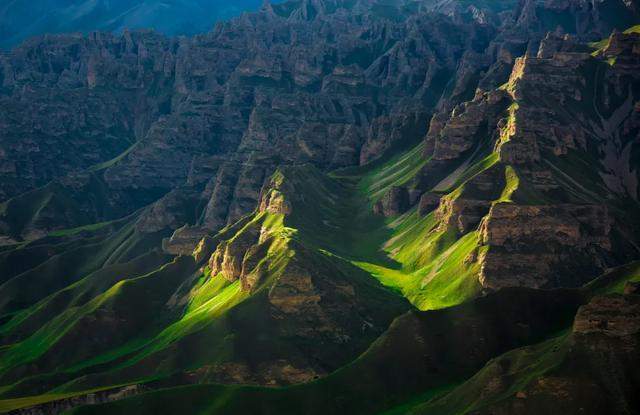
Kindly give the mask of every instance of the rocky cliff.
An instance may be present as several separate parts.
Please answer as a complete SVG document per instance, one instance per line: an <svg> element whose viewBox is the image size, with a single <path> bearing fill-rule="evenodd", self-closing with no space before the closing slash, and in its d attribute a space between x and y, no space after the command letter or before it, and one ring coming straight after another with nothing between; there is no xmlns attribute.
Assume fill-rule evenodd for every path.
<svg viewBox="0 0 640 415"><path fill-rule="evenodd" d="M149 31L46 36L30 40L0 58L0 127L0 408L57 411L92 401L110 401L125 386L136 397L78 411L106 411L133 402L139 412L181 410L184 402L206 413L283 412L316 413L375 413L400 407L454 414L464 411L530 411L524 402L550 402L554 389L567 396L567 411L581 408L578 397L600 389L599 380L581 384L581 376L603 377L601 354L638 366L629 354L612 352L616 344L632 344L639 249L640 40L637 27L624 30L639 18L635 1L464 1L303 0L274 4L219 25L210 33L175 39ZM626 390L636 382L616 366L616 383L593 408L615 401L617 414L636 407ZM596 365L585 376L574 363Z"/></svg>
<svg viewBox="0 0 640 415"><path fill-rule="evenodd" d="M44 198L42 209L54 218L50 221L38 217L39 210L20 220L4 217L11 239L19 240L52 230L114 219L155 201L179 186L199 200L191 225L214 231L252 210L263 182L280 163L312 163L321 168L338 168L371 161L390 148L424 134L434 108L449 108L472 97L477 85L489 90L505 81L512 60L547 33L540 24L554 19L533 19L522 8L557 19L559 27L584 39L607 35L612 27L624 27L625 21L599 15L598 8L626 8L631 17L637 9L612 0L591 10L585 3L515 5L509 2L466 8L450 4L378 5L376 1L345 2L329 0L268 5L261 11L218 25L213 32L191 38L169 39L151 32L127 32L120 36L100 33L83 36L58 35L32 39L1 57L0 74L2 106L0 168L5 178L0 189L1 200L17 199L26 191L42 193L41 187L53 179L64 190L67 213ZM93 180L89 186L69 185L67 175L77 176L81 170ZM91 193L96 203L75 202L77 192ZM101 209L94 204L108 205L110 209Z"/></svg>

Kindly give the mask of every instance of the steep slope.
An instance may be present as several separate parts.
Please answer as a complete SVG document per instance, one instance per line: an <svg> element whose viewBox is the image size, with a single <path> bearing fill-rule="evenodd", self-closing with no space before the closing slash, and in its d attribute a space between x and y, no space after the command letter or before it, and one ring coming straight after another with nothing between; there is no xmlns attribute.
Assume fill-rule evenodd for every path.
<svg viewBox="0 0 640 415"><path fill-rule="evenodd" d="M78 414L128 413L135 409L139 413L170 413L177 410L211 414L228 414L249 411L261 413L376 413L387 410L391 413L431 413L462 414L500 402L516 401L508 410L535 412L541 405L558 403L542 393L553 393L561 386L572 397L578 400L595 390L589 384L577 382L574 389L566 389L567 383L555 380L545 381L552 371L564 366L564 376L580 379L582 371L601 361L600 352L637 358L632 349L620 348L618 342L632 339L638 333L627 329L635 327L637 316L632 306L627 313L619 313L600 304L634 304L637 296L627 297L640 279L640 268L635 264L608 273L584 290L557 290L507 289L447 310L408 313L397 319L386 333L355 361L323 379L287 388L262 388L242 386L202 385L162 389L154 392L133 390L138 396L119 401L127 395L120 392L92 394L94 402L118 400L110 404L85 406L69 412ZM612 325L604 339L598 331L580 329L585 321L589 327L599 327L598 320L625 323ZM620 396L606 387L590 397L601 402ZM75 406L83 401L68 399L42 408L59 410ZM549 387L536 398L525 389L529 386L539 389L548 383ZM570 349L579 363L560 365ZM624 365L609 369L609 374L617 379L619 374L627 372ZM581 334L568 334L576 311L584 303L573 325ZM567 401L566 409L580 411L581 402ZM500 355L506 349L532 343L537 344ZM469 376L492 356L496 357L474 376ZM621 380L620 384L628 390L630 383ZM571 341L582 346L569 348ZM630 359L628 369L636 367ZM600 344L598 352L592 347ZM601 381L597 375L592 380ZM594 406L595 414L600 406Z"/></svg>
<svg viewBox="0 0 640 415"><path fill-rule="evenodd" d="M126 413L131 404L143 413L150 413L167 404L168 411L181 407L194 412L215 413L232 413L255 410L261 413L373 413L390 407L428 388L437 394L439 389L446 389L477 370L486 360L514 346L533 342L570 324L571 319L581 301L581 295L576 292L537 293L527 289L515 289L446 310L408 313L396 320L388 331L379 339L357 360L323 379L287 388L263 388L240 386L200 385L159 391L103 407L81 409L79 413L105 412ZM507 307L514 313L496 313L496 308ZM533 306L527 312L518 302L525 302ZM459 341L462 336L471 341Z"/></svg>
<svg viewBox="0 0 640 415"><path fill-rule="evenodd" d="M623 9L633 18L634 3L536 2L464 2L304 1L268 6L192 39L169 39L149 33L54 37L31 41L2 58L2 103L12 110L0 115L8 133L1 135L4 203L0 206L0 409L56 413L86 403L131 399L77 411L151 412L179 407L207 413L232 413L236 411L369 413L386 410L508 411L519 404L517 393L539 375L550 376L565 362L600 362L588 349L599 337L584 336L584 353L576 357L568 346L582 335L566 334L580 305L607 308L608 301L634 313L634 296L591 298L638 277L634 264L593 282L602 272L640 258L638 191L640 39L634 30L588 44L625 19L617 17ZM511 358L518 374L485 393L481 390ZM627 392L605 390L603 402L616 401L620 413L636 404ZM635 340L635 332L601 344L605 353ZM581 372L569 363L562 375L568 380L603 373ZM622 389L633 386L636 378L616 369ZM586 306L578 313L577 330L589 320ZM549 390L524 391L548 399ZM579 381L573 392L577 398L586 390ZM102 112L101 102L109 102L113 111Z"/></svg>
<svg viewBox="0 0 640 415"><path fill-rule="evenodd" d="M432 1L390 3L382 1L305 0L276 4L221 25L206 35L174 40L149 32L134 32L116 36L97 32L88 36L60 35L32 40L0 57L0 105L8 110L0 113L1 172L0 199L11 205L11 198L36 198L19 222L3 214L0 223L4 243L32 240L52 231L120 218L156 201L160 210L175 204L197 205L192 219L156 223L176 230L189 224L175 236L193 248L203 235L216 231L253 210L263 183L280 164L312 163L323 170L370 162L392 146L423 134L434 109L448 107L472 98L478 85L487 91L505 82L515 59L557 27L588 40L600 39L638 16L635 3L609 0L591 6L584 2L528 3L526 7L510 1L437 7ZM49 201L50 187L68 196L65 203ZM88 191L100 203L87 203L83 196ZM540 22L558 22L548 28ZM42 211L48 220L38 219Z"/></svg>
<svg viewBox="0 0 640 415"><path fill-rule="evenodd" d="M444 396L416 406L406 412L418 414L460 414L464 413L485 414L523 414L561 410L566 413L633 413L637 411L639 403L633 391L637 389L638 376L634 373L638 363L638 281L640 277L640 270L637 263L632 266L613 271L606 279L612 282L597 290L601 293L579 309L571 331L561 336L536 345L512 351L493 360L473 377Z"/></svg>
<svg viewBox="0 0 640 415"><path fill-rule="evenodd" d="M392 318L407 310L408 305L400 296L384 289L366 273L348 262L319 248L305 236L309 226L317 225L316 219L290 214L290 210L303 212L305 200L327 201L327 195L341 196L340 189L317 193L303 186L291 201L278 192L279 186L293 186L282 172L272 178L274 187L265 192L260 209L214 237L203 239L193 256L181 256L142 276L135 271L138 263L147 264L145 255L121 266L122 271L107 267L41 299L32 299L28 308L6 315L7 322L2 328L4 346L0 357L4 387L2 393L8 405L28 405L72 394L81 395L91 390L112 388L121 385L155 382L188 383L211 381L276 385L304 382L327 374L356 357L387 328ZM315 187L335 184L311 166L293 169L295 179ZM51 391L43 396L20 400L24 394L34 390ZM87 329L94 334L86 338Z"/></svg>
<svg viewBox="0 0 640 415"><path fill-rule="evenodd" d="M581 285L611 265L622 263L637 256L637 196L638 170L631 154L637 153L637 93L638 81L635 77L638 54L631 51L638 40L636 34L613 34L610 43L628 45L615 49L621 58L620 63L605 61L606 52L597 60L568 37L547 36L536 55L528 55L517 60L508 83L496 91L476 95L474 100L456 108L448 119L439 115L434 116L426 144L432 161L425 166L413 188L440 191L461 180L468 180L463 191L450 193L439 208L463 234L479 224L481 247L476 259L481 269L480 280L485 288L518 285L540 287ZM483 153L478 150L477 136L490 137L488 146L492 153L480 162ZM468 179L464 174L474 162L478 163L475 177ZM452 177L446 173L459 166ZM488 189L494 192L487 202Z"/></svg>

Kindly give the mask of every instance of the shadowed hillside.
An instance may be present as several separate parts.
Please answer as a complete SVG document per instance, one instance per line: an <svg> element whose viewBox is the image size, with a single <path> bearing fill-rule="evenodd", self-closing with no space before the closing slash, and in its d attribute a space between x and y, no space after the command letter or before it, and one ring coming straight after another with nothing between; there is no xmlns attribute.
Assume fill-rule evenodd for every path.
<svg viewBox="0 0 640 415"><path fill-rule="evenodd" d="M529 414L554 411L560 398L563 413L637 413L638 291L640 248L640 39L636 2L456 1L304 0L272 4L221 24L208 34L176 38L149 32L48 36L28 41L0 58L0 209L0 411L15 413L170 413Z"/></svg>

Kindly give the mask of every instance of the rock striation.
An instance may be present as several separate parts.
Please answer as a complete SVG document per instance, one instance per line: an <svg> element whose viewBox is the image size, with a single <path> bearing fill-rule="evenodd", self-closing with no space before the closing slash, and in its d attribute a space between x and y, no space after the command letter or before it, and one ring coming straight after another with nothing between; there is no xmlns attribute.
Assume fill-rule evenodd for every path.
<svg viewBox="0 0 640 415"><path fill-rule="evenodd" d="M614 25L623 25L598 12L611 3L629 10L630 19L637 11L633 6L610 0L592 6L574 1L520 5L510 1L500 5L462 6L450 1L417 5L404 1L392 6L373 0L320 0L271 5L218 25L209 33L188 38L171 38L149 31L126 32L122 34L50 35L32 39L0 57L0 107L8 109L0 114L0 170L5 178L0 187L0 201L8 201L30 191L39 191L52 180L74 199L82 199L78 189L65 183L65 176L89 170L95 179L87 191L95 193L96 203L72 208L84 214L63 214L55 204L49 223L32 218L10 228L8 240L19 241L67 227L115 219L147 206L177 188L186 187L186 205L199 193L196 211L187 223L167 223L170 230L204 234L221 228L254 209L262 185L280 164L311 163L325 170L367 163L393 148L425 134L431 114L436 111L429 137L435 152L433 165L446 164L470 148L461 135L483 134L485 111L505 94L495 91L459 107L439 138L437 119L473 96L478 87L488 92L505 82L514 59L526 50L529 36L535 44L549 31L536 16L559 16L569 13L577 20L561 30L575 32L576 40L608 35ZM548 38L542 57L569 49ZM178 233L173 240L185 246L170 252L186 252L189 238ZM16 220L4 217L0 229ZM109 205L106 211L94 205Z"/></svg>
<svg viewBox="0 0 640 415"><path fill-rule="evenodd" d="M638 254L636 238L625 231L621 223L637 223L636 215L615 209L620 200L637 199L638 172L624 153L638 146L639 131L633 104L639 95L637 74L629 71L630 66L639 67L633 51L639 40L635 34L614 34L605 47L592 56L573 36L548 33L542 40L536 54L532 51L514 61L508 81L499 88L489 92L477 91L473 100L438 112L433 116L424 146L429 161L410 186L424 193L419 208L424 214L435 208L440 230L454 229L459 235L478 230L480 236L480 254L474 257L480 267L479 279L483 287L493 289L510 286L525 286L539 288L582 285L612 266L623 263ZM480 155L482 145L491 147L493 152L482 160ZM620 92L615 100L599 90ZM439 200L432 195L434 191L447 194Z"/></svg>
<svg viewBox="0 0 640 415"><path fill-rule="evenodd" d="M605 270L612 260L612 217L605 206L565 205L525 206L508 203L499 203L492 206L480 229L483 244L489 248L481 260L480 282L486 287L495 289L508 286L529 286L535 288L582 285Z"/></svg>

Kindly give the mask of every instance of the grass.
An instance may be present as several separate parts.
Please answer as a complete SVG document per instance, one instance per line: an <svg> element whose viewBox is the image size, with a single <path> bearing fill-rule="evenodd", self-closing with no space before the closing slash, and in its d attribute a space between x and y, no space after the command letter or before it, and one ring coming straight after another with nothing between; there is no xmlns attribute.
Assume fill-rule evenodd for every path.
<svg viewBox="0 0 640 415"><path fill-rule="evenodd" d="M592 42L588 44L594 51L592 52L592 56L597 56L605 49L609 46L610 37L608 37L596 42ZM627 34L636 33L640 33L640 25L635 25L623 31L623 33ZM610 65L613 65L615 63L615 59L613 62L609 62Z"/></svg>
<svg viewBox="0 0 640 415"><path fill-rule="evenodd" d="M164 329L141 349L141 351L124 363L124 366L132 365L156 352L160 351L179 340L192 333L199 331L225 312L235 306L248 297L249 293L240 290L240 280L231 283L222 278L208 278L204 275L206 282L194 292L192 292L193 297L189 302L185 312L179 319L168 326Z"/></svg>
<svg viewBox="0 0 640 415"><path fill-rule="evenodd" d="M567 333L535 345L512 350L488 362L486 366L467 381L444 395L429 399L423 403L415 406L405 413L415 415L460 415L474 412L512 396L523 389L534 380L558 366L562 361L569 347ZM490 388L489 385L495 384L497 379L502 383L500 387Z"/></svg>
<svg viewBox="0 0 640 415"><path fill-rule="evenodd" d="M168 296L172 290L171 281L189 271L189 265L183 260L176 260L146 275L119 281L102 293L96 296L85 304L67 307L64 311L38 329L30 336L10 347L0 357L1 373L5 374L15 367L38 359L63 344L63 340L67 339L72 330L82 333L84 325L80 325L81 321L94 321L96 315L106 310L113 310L118 313L124 313L130 310L135 313L135 320L130 318L128 324L138 327L154 318L152 314L161 310L158 304L153 303L154 297ZM99 348L108 348L112 345L108 342L87 352L93 355L99 354ZM71 362L83 360L82 351L76 350ZM146 301L138 304L127 301L141 298L143 294ZM151 295L144 295L149 287L155 288ZM123 323L118 329L124 332L127 328L127 323ZM109 321L104 321L105 329L111 329ZM94 328L98 329L100 325L99 321ZM132 331L131 335L136 336ZM143 332L149 327L145 327Z"/></svg>
<svg viewBox="0 0 640 415"><path fill-rule="evenodd" d="M97 171L104 170L116 164L127 156L131 152L136 148L140 141L136 141L131 145L123 152L117 156L112 159L106 161L95 165L88 168L89 171Z"/></svg>
<svg viewBox="0 0 640 415"><path fill-rule="evenodd" d="M626 282L640 282L640 261L635 261L623 266L610 270L600 277L587 285L586 288L594 295L601 295L617 293L619 294L623 293Z"/></svg>
<svg viewBox="0 0 640 415"><path fill-rule="evenodd" d="M464 260L478 247L477 234L472 232L454 242L455 236L448 232L431 232L426 239L413 239L406 246L396 241L399 246L395 259L400 260L401 268L395 269L382 265L361 261L354 261L356 265L369 272L387 286L392 288L401 293L419 309L423 310L436 309L459 304L476 296L481 288L477 280L478 267L477 263L467 264Z"/></svg>
<svg viewBox="0 0 640 415"><path fill-rule="evenodd" d="M104 228L113 223L113 221L106 221L104 222L96 223L73 228L69 229L54 231L49 233L49 236L56 237L73 236L83 232L91 232L99 230Z"/></svg>
<svg viewBox="0 0 640 415"><path fill-rule="evenodd" d="M570 329L568 328L557 335L540 343L512 350L488 362L482 370L466 381L442 395L423 399L422 403L413 402L403 409L405 413L417 415L458 415L475 412L514 396L518 392L523 390L534 381L547 375L559 368L572 348ZM587 285L583 289L587 299L596 295L621 294L627 281L640 282L640 261L636 261L611 270ZM501 386L494 388L487 387L497 383Z"/></svg>
<svg viewBox="0 0 640 415"><path fill-rule="evenodd" d="M408 185L426 162L422 155L423 143L408 151L372 168L366 167L360 170L341 171L327 176L310 166L289 168L276 174L274 181L282 187L283 197L292 201L293 213L285 219L286 226L296 230L296 237L306 244L318 247L332 254L345 259L373 276L384 285L406 297L419 309L434 309L458 304L475 296L481 290L477 280L477 266L465 263L464 259L477 247L477 236L473 231L459 241L455 232L436 229L439 223L434 213L421 218L416 208L399 217L386 219L373 214L371 206L393 186ZM461 181L465 181L494 165L498 159L494 156L488 156L461 173Z"/></svg>
<svg viewBox="0 0 640 415"><path fill-rule="evenodd" d="M10 412L17 409L30 407L54 401L70 398L76 396L76 393L70 393L48 394L50 393L40 395L22 398L9 399L5 400L0 400L0 413ZM97 388L93 390L86 391L86 393L94 393L110 389L110 387L105 388Z"/></svg>
<svg viewBox="0 0 640 415"><path fill-rule="evenodd" d="M456 227L447 225L438 211L421 216L416 208L388 219L374 214L372 208L393 186L411 186L425 163L422 143L408 151L372 165L325 174L311 166L288 166L277 171L271 179L270 201L292 209L290 214L257 211L211 238L198 256L207 259L216 245L241 243L252 231L260 234L265 247L250 271L262 276L260 284L251 292L241 290L239 281L230 282L187 257L184 264L170 264L139 274L77 276L61 291L51 290L18 313L1 329L10 332L29 320L41 323L31 335L1 349L0 359L6 378L16 383L3 386L2 397L16 397L36 386L53 385L43 396L77 396L100 387L139 383L159 383L200 369L230 362L253 365L281 357L293 361L307 357L311 349L317 361L329 362L334 374L309 384L278 389L209 385L177 388L106 405L112 411L138 404L147 411L171 408L171 396L189 397L188 410L218 413L259 410L262 403L284 413L293 408L312 413L311 404L335 412L347 408L356 411L391 409L411 398L410 405L439 396L455 386L453 378L439 379L425 392L389 392L389 396L377 396L388 387L387 376L360 360L387 340L383 335L358 360L353 358L365 350L380 333L351 334L352 340L339 348L299 336L280 336L289 320L273 320L269 306L270 291L286 274L301 272L339 286L345 281L353 287L360 302L353 309L386 324L408 306L401 297L408 299L418 310L446 310L472 300L480 293L478 257L484 253L476 229L462 234ZM504 174L504 188L486 202L512 202L516 197L522 182L514 168L500 163L497 154L484 148L478 149L441 190L446 198L477 197L473 179L485 172ZM77 349L76 353L56 355L76 339L86 321L95 321L99 330L101 315L116 312L123 322L103 328L113 337L98 346ZM132 259L130 253L146 246L126 227L129 231L100 258L109 267ZM11 372L32 363L43 364L32 378L16 377ZM107 223L62 231L59 237L76 236L86 230L98 230ZM371 400L371 406L354 407L353 395ZM369 373L372 384L358 385L357 380ZM125 315L136 315L135 321L128 321ZM207 374L200 381L216 380ZM518 107L510 107L512 118ZM51 316L49 321L41 322L45 315ZM345 398L334 401L336 394Z"/></svg>
<svg viewBox="0 0 640 415"><path fill-rule="evenodd" d="M418 172L428 161L423 155L424 145L422 142L406 153L402 153L392 158L388 162L376 169L362 176L358 184L358 190L367 194L371 202L374 203L379 200L386 191L393 186L401 186L405 184L415 176Z"/></svg>
<svg viewBox="0 0 640 415"><path fill-rule="evenodd" d="M499 356L505 351L525 344L538 342L568 325L579 304L572 294L562 292L538 292L531 290L516 289L511 292L498 293L446 310L407 313L394 321L390 328L359 357L324 378L298 385L275 388L233 385L202 384L163 389L98 406L87 406L70 411L69 414L153 413L180 410L191 413L212 414L256 413L275 414L315 414L338 413L367 414L384 412L402 413L423 401L446 397L447 392L456 390L486 362L482 350L487 348L488 357ZM475 343L478 335L488 341ZM521 330L522 324L527 324L532 330ZM532 304L532 309L522 308Z"/></svg>
<svg viewBox="0 0 640 415"><path fill-rule="evenodd" d="M512 197L515 192L520 186L520 179L515 169L511 166L506 166L505 171L506 185L498 201L501 203L512 202Z"/></svg>
<svg viewBox="0 0 640 415"><path fill-rule="evenodd" d="M464 413L513 394L536 376L552 368L562 356L563 336L501 356L464 383L469 371L461 370L469 354L456 355L454 349L477 331L482 334L478 348L509 333L500 332L503 302L490 311L496 319L490 325L474 318L483 313L480 292L478 259L484 252L477 229L463 232L447 224L442 211L420 215L417 208L390 218L373 215L372 208L394 186L412 187L427 163L422 143L409 150L367 166L325 174L311 166L288 166L277 171L271 179L272 202L291 207L293 213L256 212L210 239L211 243L240 244L249 233L259 229L264 250L249 272L263 277L254 291L242 291L240 281L229 281L190 257L138 256L156 246L159 234L145 240L130 222L109 237L92 240L93 244L69 247L0 286L2 297L20 301L0 301L4 313L0 333L7 342L0 347L0 374L2 380L0 408L13 409L138 382L170 387L176 376L196 376L196 371L224 363L243 364L253 370L278 358L297 363L312 355L315 363L331 374L325 378L290 387L274 388L204 384L165 389L94 408L79 408L71 413L157 412L226 413L306 413L372 413L387 409L392 413ZM305 338L296 324L324 326L331 316L314 323L312 313L276 318L269 302L278 281L291 274L330 287L331 296L352 290L359 301L340 311L345 319L361 315L385 327L410 301L417 309L395 320L387 332L367 332L364 326L345 330L350 339L337 346L325 338ZM486 139L433 189L451 203L461 198L483 197L488 203L533 202L539 200L514 167L499 162L499 146L512 139L519 107L516 102L508 108L508 123L501 133L497 150L490 149ZM0 205L0 214L11 218L16 235L53 205L75 216L82 214L73 201L52 185ZM587 288L595 292L621 292L626 281L640 281L640 267L636 262ZM500 394L479 401L478 392L496 376L503 361L509 361L510 386ZM110 221L51 232L50 238L80 237L111 226ZM501 180L497 195L479 195L473 180L487 171ZM135 148L136 143L117 157L88 169L94 172L113 166ZM564 188L575 187L571 177L561 176L566 166L550 164ZM405 373L423 376L427 362L437 368L419 383ZM578 188L576 196L597 200L590 188ZM320 307L328 313L334 311L328 294ZM85 338L89 326L97 339L94 344ZM40 395L13 399L35 390L46 391ZM207 383L217 379L207 373L197 380ZM532 341L533 337L508 343L509 347ZM486 355L494 356L499 347Z"/></svg>
<svg viewBox="0 0 640 415"><path fill-rule="evenodd" d="M241 290L239 281L231 283L220 277L209 275L208 269L190 282L187 270L167 273L167 289L180 280L185 287L174 293L174 297L188 299L181 314L156 308L162 304L147 298L141 303L129 300L140 296L153 285L154 296L170 295L155 276L164 271L162 267L143 277L125 273L120 278L107 274L99 280L91 276L79 279L60 291L54 291L17 315L3 330L15 331L28 322L41 322L29 336L6 348L0 357L5 379L12 379L14 369L32 362L46 362L33 378L25 378L4 390L3 396L18 396L31 385L46 384L55 373L59 384L47 396L61 396L134 381L146 382L167 377L177 370L236 359L244 353L233 346L244 329L231 336L236 314L248 313L252 316L266 314L261 305L267 294L264 288L250 294ZM415 211L400 218L386 220L371 213L371 205L391 187L407 184L424 164L421 145L374 168L353 174L328 176L309 166L284 168L273 176L272 185L293 208L291 216L258 211L240 226L227 232L227 243L233 243L253 228L272 235L267 255L255 266L267 270L262 286L267 287L281 275L293 261L302 261L327 275L342 275L354 281L368 302L380 301L378 314L386 320L399 300L388 301L389 291L380 290L369 272L374 265L387 275L399 274L395 281L379 279L389 285L403 284L406 297L419 298L410 291L422 291L420 270L429 264L430 255L437 259L428 270L437 275L429 280L427 288L440 298L422 303L437 307L463 301L453 295L460 283L454 261L471 248L472 237L451 248L456 239L451 235L431 233L436 223L433 215L421 219ZM120 333L99 347L53 357L54 353L74 338L84 324L107 310L119 312L135 307L135 320L119 327ZM130 246L131 230L126 226L118 233L123 236L106 252L100 263L108 265L122 261L137 242ZM271 339L262 346L264 353L283 353L292 347L280 339ZM102 228L106 223L57 232L56 237L67 237ZM161 364L153 363L173 355L175 347L195 348L198 352L179 359L173 357ZM352 345L353 350L360 350L373 339L365 336ZM331 359L339 363L351 353L346 348ZM420 241L425 236L434 240L432 248L422 249ZM254 334L271 328L264 322L262 327L250 329ZM448 288L445 280L454 274L453 285ZM141 304L148 304L147 311L139 309ZM48 322L41 319L44 315L52 316ZM196 345L207 343L210 350Z"/></svg>
<svg viewBox="0 0 640 415"><path fill-rule="evenodd" d="M297 238L308 244L318 247L347 260L367 272L389 288L401 294L421 310L442 308L458 304L476 296L482 290L478 281L479 265L475 259L481 251L478 234L474 231L459 236L456 229L443 227L435 211L421 218L416 208L398 217L386 218L373 215L372 207L393 186L410 186L417 174L428 161L423 156L423 143L406 152L395 156L382 163L377 163L357 169L352 168L335 172L327 177L310 166L294 168L277 173L278 184L287 183L292 187L282 190L284 198L292 200L293 214L285 219L288 227L295 230ZM521 181L514 167L500 165L498 153L480 147L470 158L470 162L462 166L441 183L448 182L440 191L452 201L459 197L493 197L486 194L479 195L474 186L467 186L477 176L492 169L502 169L504 173L504 189L496 194L494 203L513 201L517 191L519 203L524 198L533 202L537 196L520 192ZM515 103L509 108L510 120L509 125L513 124L518 107Z"/></svg>
<svg viewBox="0 0 640 415"><path fill-rule="evenodd" d="M462 166L466 168L460 170L458 174L454 174L441 182L436 188L436 191L446 193L450 193L464 185L464 183L495 165L499 161L499 157L497 153L492 153L480 160L470 166Z"/></svg>
<svg viewBox="0 0 640 415"><path fill-rule="evenodd" d="M55 360L56 368L47 363L38 370L41 374L5 390L5 396L14 396L29 385L47 381L47 371L65 382L45 394L50 397L66 396L70 393L80 393L107 385L119 385L123 382L146 382L171 376L174 372L244 357L242 351L234 347L236 337L267 330L267 336L273 336L264 324L259 328L231 328L258 315L268 316L269 312L264 309L264 300L268 292L265 288L253 293L240 290L240 281L229 282L219 276L212 276L207 269L191 283L186 278L189 272L170 273L168 289L175 291L176 278L184 280L186 292L181 287L173 296L188 299L180 316L172 316L172 311L162 309L167 297L160 302L147 297L141 302L128 300L141 296L132 292L146 291L156 296L169 296L150 277L162 271L163 267L147 276L135 278L130 275L112 285L102 293L97 293L87 302L71 300L65 308L27 338L8 348L0 357L6 380L14 368L32 362ZM382 290L365 275L356 274L347 261L315 248L305 254L306 247L296 245L305 239L302 232L285 225L282 214L258 212L228 234L226 242L232 244L254 229L269 235L270 246L265 258L257 262L256 267L265 269L265 287L284 273L291 261L302 261L316 271L330 266L323 275L338 276L356 281L364 299L378 303L376 314L387 314L387 321L407 306L397 307L402 302L395 300L389 301L389 291ZM66 355L54 358L52 354L73 338L83 324L106 311L124 312L132 307L137 309L127 314L136 318L128 326L118 323L119 334L105 344L90 349L91 355L84 354L87 350L78 350L74 356ZM60 292L47 299L12 324L16 327L58 298L82 296L80 286L85 280L73 285L74 296ZM265 337L267 343L262 346L265 353L285 353L292 348L281 339ZM174 356L175 347L194 348L197 352L159 365L151 363L164 356ZM374 339L369 335L353 342L352 348L361 349ZM155 312L140 309L141 305L157 307ZM238 319L232 315L247 313L253 317ZM312 180L317 171L310 170L305 180ZM92 287L100 281L86 280ZM337 354L352 353L345 349ZM251 341L242 341L248 346L252 346ZM335 362L343 361L344 357L338 357ZM143 328L133 334L134 328ZM336 185L329 180L325 184ZM16 403L29 401L11 401Z"/></svg>

